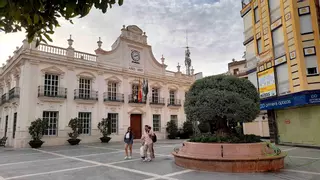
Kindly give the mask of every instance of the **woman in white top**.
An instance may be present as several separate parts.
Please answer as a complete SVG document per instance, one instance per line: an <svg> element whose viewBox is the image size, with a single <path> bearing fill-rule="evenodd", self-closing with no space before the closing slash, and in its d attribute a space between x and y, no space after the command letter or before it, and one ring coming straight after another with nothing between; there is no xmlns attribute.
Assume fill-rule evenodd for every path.
<svg viewBox="0 0 320 180"><path fill-rule="evenodd" d="M126 155L125 159L131 159L132 153L132 149L133 141L134 137L130 127L128 127L127 131L124 136L125 148L125 155ZM128 157L128 147L130 151L130 155Z"/></svg>

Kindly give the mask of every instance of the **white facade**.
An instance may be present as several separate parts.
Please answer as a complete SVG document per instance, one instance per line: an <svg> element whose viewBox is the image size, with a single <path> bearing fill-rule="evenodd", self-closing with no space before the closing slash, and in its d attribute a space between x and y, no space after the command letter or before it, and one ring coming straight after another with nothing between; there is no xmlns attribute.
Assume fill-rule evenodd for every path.
<svg viewBox="0 0 320 180"><path fill-rule="evenodd" d="M73 40L69 39L69 48L64 48L41 44L35 48L35 43L29 44L24 39L22 48L17 48L14 54L1 69L1 91L2 95L1 108L0 135L8 137L7 145L17 148L27 147L30 139L28 128L31 122L38 118L45 118L49 119L51 127L43 138L44 146L66 144L70 130L68 123L71 118L80 117L85 128L80 136L82 143L91 142L98 142L101 136L97 128L97 124L102 118L111 117L113 124L112 141L121 141L128 126L134 126L136 132L145 125L155 126L159 138L165 138L165 131L166 123L171 119L177 119L180 127L185 120L183 104L186 92L195 79L193 74L188 76L179 72L166 71L165 59L161 57L161 64L156 60L147 41L147 35L135 25L121 28L121 34L113 45L111 51L101 50L102 41L98 41L99 48L95 51L96 55L75 51L72 47ZM131 96L134 87L144 79L148 79L149 91L146 103L130 102L137 96Z"/></svg>

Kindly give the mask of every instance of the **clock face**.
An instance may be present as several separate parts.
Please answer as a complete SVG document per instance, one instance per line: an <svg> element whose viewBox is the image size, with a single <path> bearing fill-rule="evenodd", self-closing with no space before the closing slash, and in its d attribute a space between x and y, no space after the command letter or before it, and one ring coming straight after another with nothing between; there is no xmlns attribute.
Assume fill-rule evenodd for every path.
<svg viewBox="0 0 320 180"><path fill-rule="evenodd" d="M131 57L133 61L133 63L138 63L139 65L140 56L140 52L136 51L137 50L132 50L131 55Z"/></svg>

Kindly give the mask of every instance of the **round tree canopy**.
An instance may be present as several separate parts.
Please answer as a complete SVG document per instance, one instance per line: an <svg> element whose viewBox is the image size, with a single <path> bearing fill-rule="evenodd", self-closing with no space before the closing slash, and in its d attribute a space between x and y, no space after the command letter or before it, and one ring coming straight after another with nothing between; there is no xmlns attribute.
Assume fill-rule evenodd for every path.
<svg viewBox="0 0 320 180"><path fill-rule="evenodd" d="M246 79L241 79L234 76L224 75L217 75L215 76L210 76L196 81L191 87L188 93L187 93L184 107L187 118L193 121L207 122L214 123L218 121L231 122L249 122L255 119L259 112L259 96L257 90L251 82Z"/></svg>

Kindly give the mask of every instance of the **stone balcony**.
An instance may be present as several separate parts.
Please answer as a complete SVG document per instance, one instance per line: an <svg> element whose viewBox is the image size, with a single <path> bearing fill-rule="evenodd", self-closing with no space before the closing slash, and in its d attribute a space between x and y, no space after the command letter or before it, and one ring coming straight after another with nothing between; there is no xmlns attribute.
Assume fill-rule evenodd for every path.
<svg viewBox="0 0 320 180"><path fill-rule="evenodd" d="M120 105L124 103L124 94L120 93L116 93L104 92L103 99L104 99L104 103L108 105Z"/></svg>
<svg viewBox="0 0 320 180"><path fill-rule="evenodd" d="M98 91L82 89L75 89L74 92L74 100L79 103L90 104L96 103L98 100Z"/></svg>
<svg viewBox="0 0 320 180"><path fill-rule="evenodd" d="M167 106L170 107L177 108L181 107L181 100L179 99L173 99L169 98L168 101L168 102Z"/></svg>
<svg viewBox="0 0 320 180"><path fill-rule="evenodd" d="M67 88L59 87L42 86L38 86L38 98L43 101L64 101L67 97Z"/></svg>
<svg viewBox="0 0 320 180"><path fill-rule="evenodd" d="M149 101L150 106L159 106L160 107L165 105L165 98L159 97L151 97L150 96Z"/></svg>

